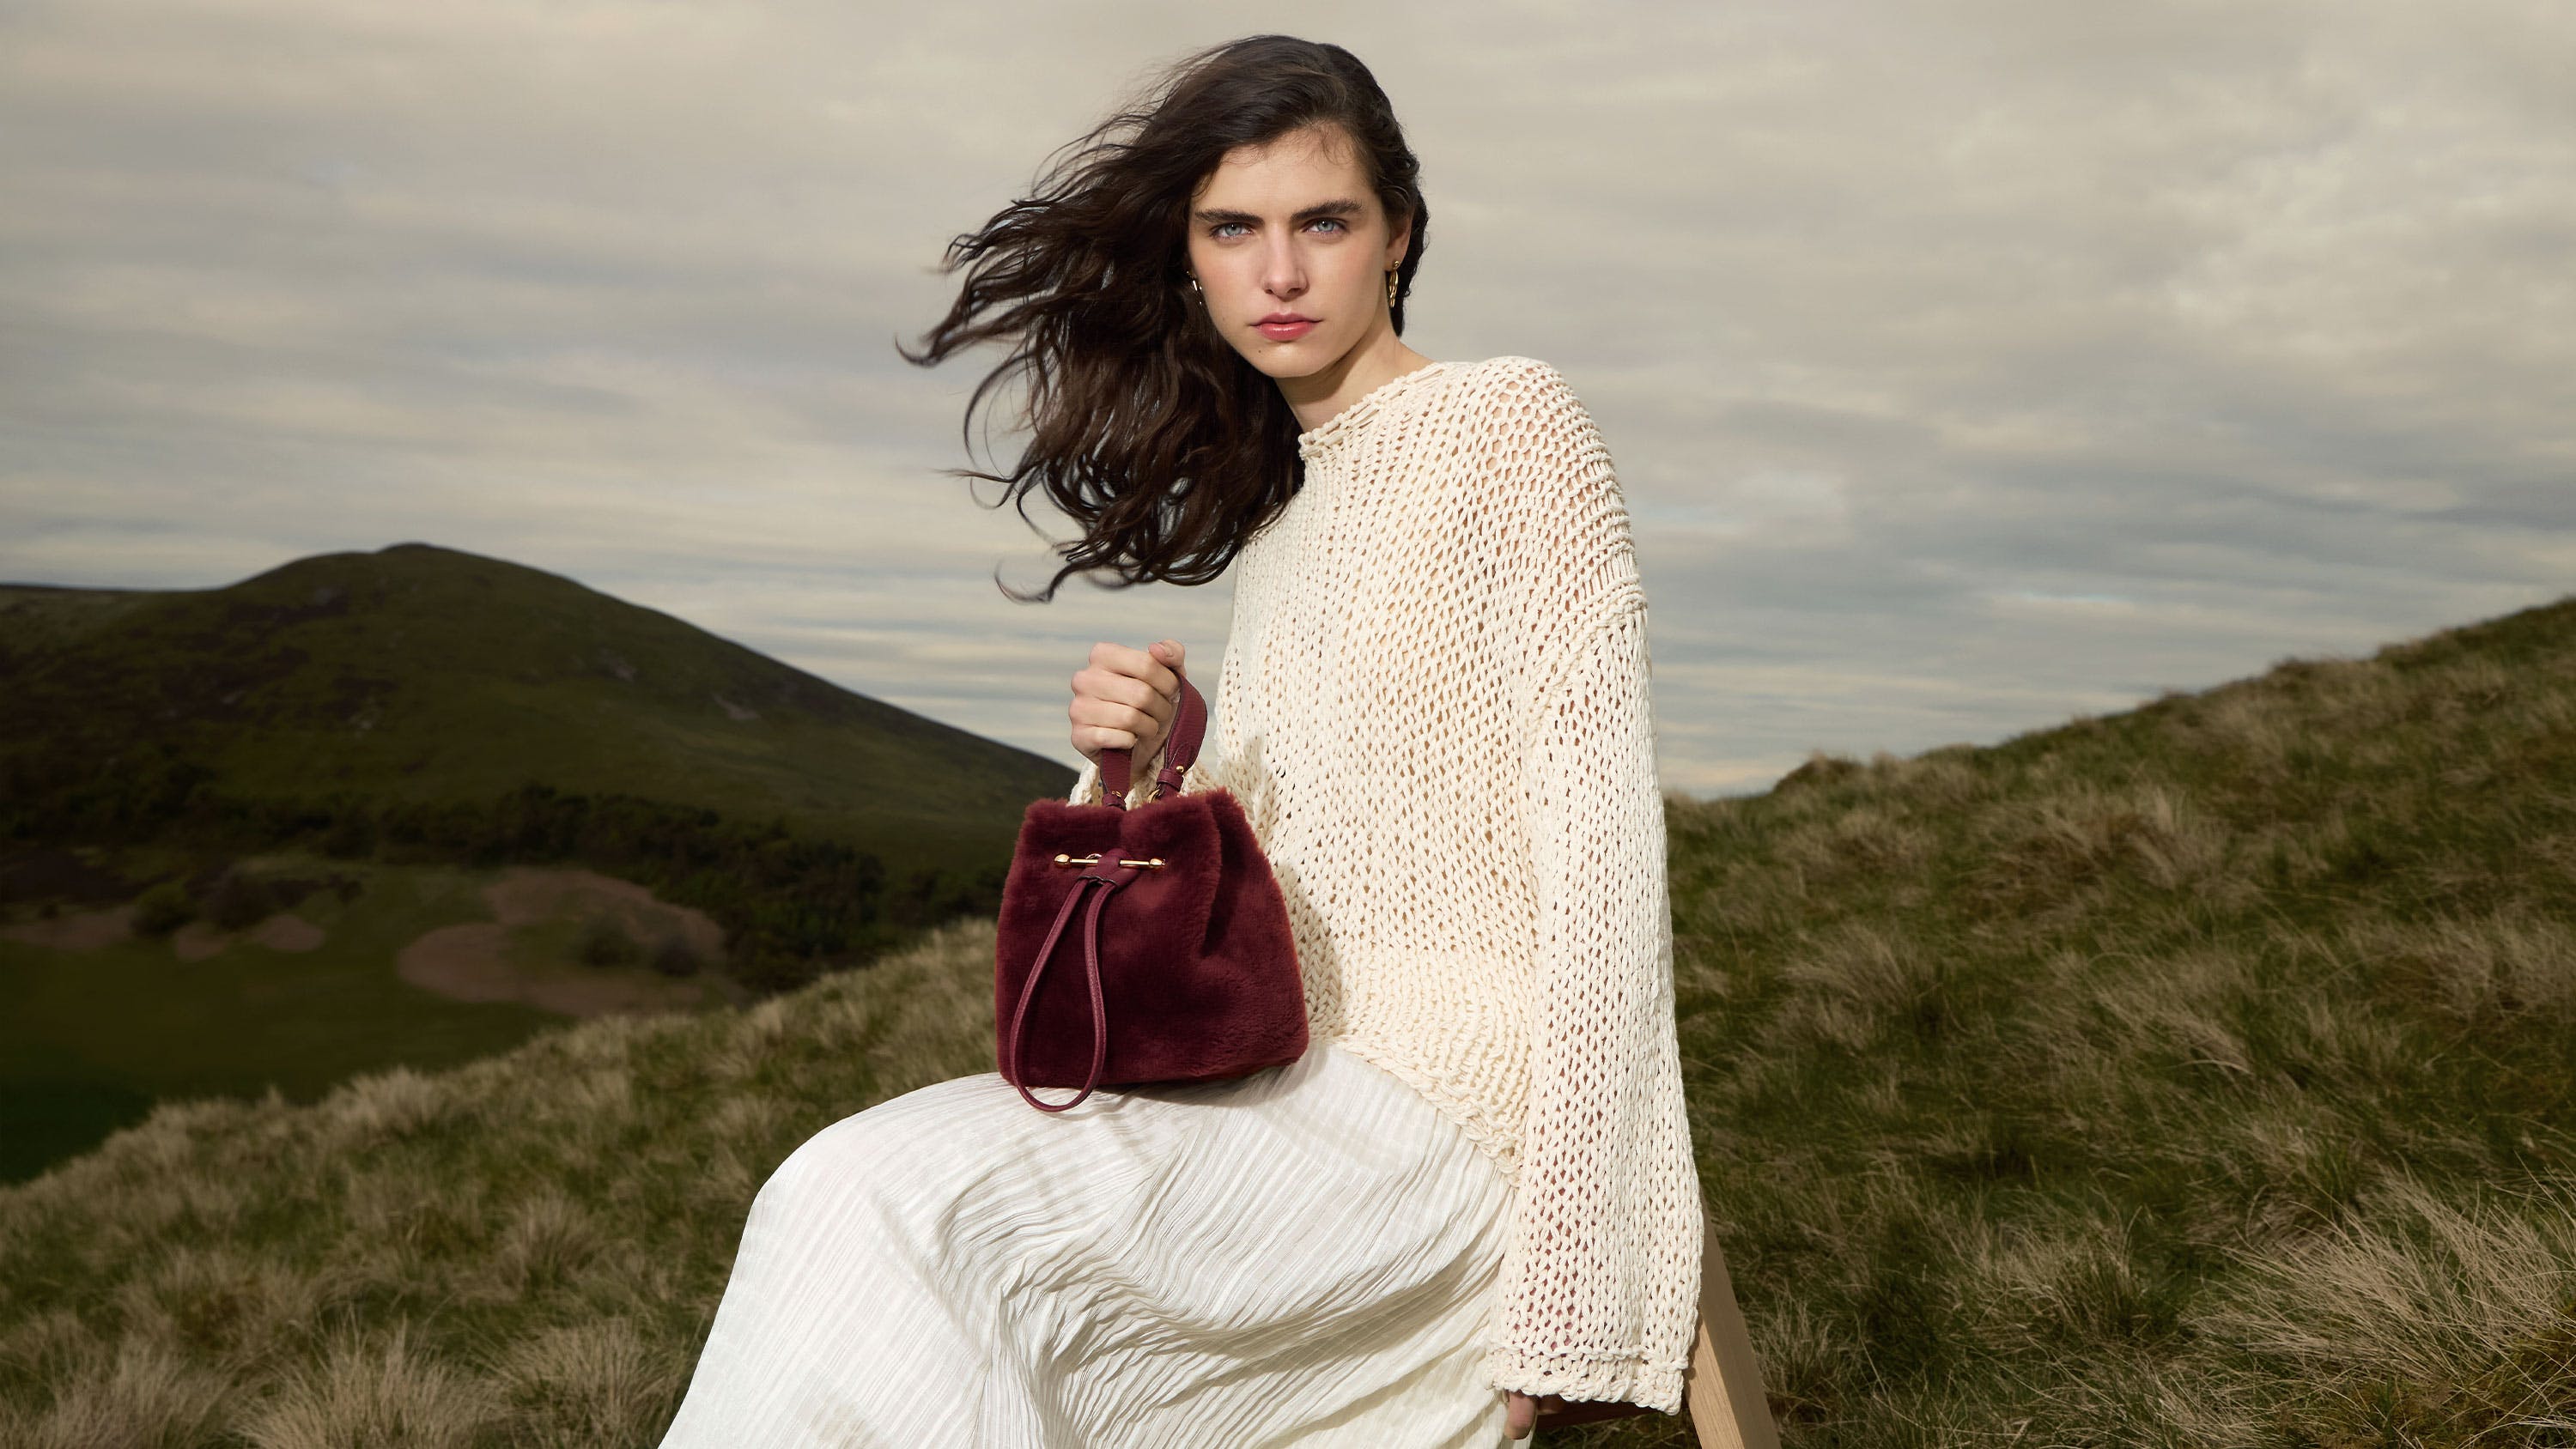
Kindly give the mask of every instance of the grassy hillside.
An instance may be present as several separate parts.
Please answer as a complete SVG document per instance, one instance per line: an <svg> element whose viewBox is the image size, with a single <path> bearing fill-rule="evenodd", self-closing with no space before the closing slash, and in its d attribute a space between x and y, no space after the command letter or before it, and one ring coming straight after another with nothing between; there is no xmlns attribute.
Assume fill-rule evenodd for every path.
<svg viewBox="0 0 2576 1449"><path fill-rule="evenodd" d="M2289 663L2261 677L1981 748L1864 762L1818 758L1763 798L1705 803L1669 798L1682 1045L1703 1177L1790 1441L1801 1446L2576 1444L2576 602L2391 647L2369 660ZM0 1441L44 1445L651 1444L678 1398L753 1193L771 1166L829 1121L916 1086L989 1067L991 928L968 924L887 963L734 1013L590 1022L461 1070L364 1078L317 1104L178 1104L0 1201ZM1560 1443L1680 1445L1684 1429L1660 1418L1568 1431Z"/></svg>
<svg viewBox="0 0 2576 1449"><path fill-rule="evenodd" d="M757 821L783 817L791 827L909 862L956 864L1007 856L1027 800L1071 787L1070 768L849 691L657 611L629 604L549 572L424 543L303 558L222 588L147 592L0 584L0 771L22 794L98 777L103 785L176 760L203 767L214 791L254 799L307 798L339 790L377 800L434 805L491 800L528 779L580 795L625 793Z"/></svg>

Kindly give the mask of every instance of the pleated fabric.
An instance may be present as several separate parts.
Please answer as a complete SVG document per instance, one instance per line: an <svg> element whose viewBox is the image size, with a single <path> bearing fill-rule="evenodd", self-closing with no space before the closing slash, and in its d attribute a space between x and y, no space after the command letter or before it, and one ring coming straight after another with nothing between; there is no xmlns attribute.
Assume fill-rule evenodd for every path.
<svg viewBox="0 0 2576 1449"><path fill-rule="evenodd" d="M663 1449L1248 1449L1276 1445L1425 1449L1505 1444L1507 1402L1483 1371L1489 1294L1500 1266L1512 1186L1459 1126L1398 1077L1321 1037L1296 1062L1237 1080L1099 1092L1066 1113L1039 1113L994 1072L927 1086L846 1118L805 1141L767 1180L752 1206L726 1292Z"/></svg>

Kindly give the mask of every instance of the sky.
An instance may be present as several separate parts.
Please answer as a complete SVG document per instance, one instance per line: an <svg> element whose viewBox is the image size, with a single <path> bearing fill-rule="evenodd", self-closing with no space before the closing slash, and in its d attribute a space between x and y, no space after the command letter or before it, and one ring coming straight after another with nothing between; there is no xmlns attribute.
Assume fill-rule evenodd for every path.
<svg viewBox="0 0 2576 1449"><path fill-rule="evenodd" d="M2342 656L2565 596L2576 556L2576 7L2550 0L2336 0L2336 4L1908 0L1674 4L973 4L268 0L0 0L0 580L123 587L218 587L306 555L423 540L554 571L943 722L1076 764L1065 706L1092 642L1179 638L1211 699L1230 617L1230 582L1108 591L1072 580L1045 606L1002 596L1044 585L1070 522L942 471L1017 455L1001 431L965 452L961 409L990 352L925 371L895 355L946 309L943 246L1028 190L1043 161L1199 45L1271 30L1346 45L1373 69L1420 155L1431 218L1405 341L1441 360L1521 353L1556 365L1601 425L1631 512L1648 603L1659 764L1666 789L1702 796L1759 791L1817 750L1857 757L1995 740L2253 674L2284 658Z"/></svg>

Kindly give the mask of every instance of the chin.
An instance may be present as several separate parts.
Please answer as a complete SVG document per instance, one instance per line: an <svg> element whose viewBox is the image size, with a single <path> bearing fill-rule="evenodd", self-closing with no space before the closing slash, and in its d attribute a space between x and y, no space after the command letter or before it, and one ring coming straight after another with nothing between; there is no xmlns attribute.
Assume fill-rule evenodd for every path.
<svg viewBox="0 0 2576 1449"><path fill-rule="evenodd" d="M1306 345L1311 341L1311 336L1294 344L1280 344L1264 348L1258 354L1242 353L1247 361L1265 375L1273 379L1300 378L1321 372L1338 360L1341 354Z"/></svg>

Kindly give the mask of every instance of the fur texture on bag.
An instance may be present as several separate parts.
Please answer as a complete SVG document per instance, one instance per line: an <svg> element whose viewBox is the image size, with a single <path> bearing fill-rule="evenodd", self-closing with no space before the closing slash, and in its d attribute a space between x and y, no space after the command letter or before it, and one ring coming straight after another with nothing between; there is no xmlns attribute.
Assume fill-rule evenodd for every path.
<svg viewBox="0 0 2576 1449"><path fill-rule="evenodd" d="M1101 1087L1233 1078L1299 1059L1308 1046L1308 1019L1291 927L1275 876L1237 799L1222 789L1152 799L1131 809L1042 798L1029 804L998 920L996 1061L1006 1078L1009 1025L1040 949L1084 868L1056 863L1055 857L1163 858L1167 867L1143 872L1111 892L1099 918L1098 945L1109 1035ZM1082 937L1092 902L1086 899L1066 922L1028 1008L1020 1046L1021 1086L1082 1087L1090 1072L1095 1040Z"/></svg>

